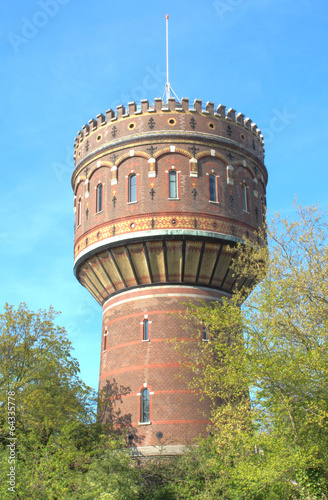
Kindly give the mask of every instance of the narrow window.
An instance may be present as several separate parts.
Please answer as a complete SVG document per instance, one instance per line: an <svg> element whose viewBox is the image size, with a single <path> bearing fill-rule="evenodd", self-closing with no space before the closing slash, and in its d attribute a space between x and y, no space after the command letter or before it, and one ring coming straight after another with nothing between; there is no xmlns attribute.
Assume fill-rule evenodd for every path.
<svg viewBox="0 0 328 500"><path fill-rule="evenodd" d="M264 223L265 225L266 219L266 209L262 196L261 199L261 205L262 219L262 223Z"/></svg>
<svg viewBox="0 0 328 500"><path fill-rule="evenodd" d="M102 204L103 200L102 198L103 192L103 187L101 183L97 185L96 192L96 212L101 212L102 210Z"/></svg>
<svg viewBox="0 0 328 500"><path fill-rule="evenodd" d="M169 198L177 198L177 172L173 170L174 171L170 171L169 176Z"/></svg>
<svg viewBox="0 0 328 500"><path fill-rule="evenodd" d="M104 334L104 338L103 349L105 352L107 349L107 340L108 334L107 329Z"/></svg>
<svg viewBox="0 0 328 500"><path fill-rule="evenodd" d="M206 325L204 324L203 323L202 334L202 340L208 340L208 330Z"/></svg>
<svg viewBox="0 0 328 500"><path fill-rule="evenodd" d="M211 175L213 174L209 175L209 185L210 201L217 201L216 182L216 180L215 175Z"/></svg>
<svg viewBox="0 0 328 500"><path fill-rule="evenodd" d="M137 200L137 178L136 174L131 174L129 177L129 184L128 188L129 192L129 202L136 202Z"/></svg>
<svg viewBox="0 0 328 500"><path fill-rule="evenodd" d="M149 394L149 390L148 388L144 388L141 392L141 422L149 422L149 415L150 417L149 410L149 401L150 397Z"/></svg>
<svg viewBox="0 0 328 500"><path fill-rule="evenodd" d="M148 319L145 319L143 322L143 340L149 340L149 323Z"/></svg>
<svg viewBox="0 0 328 500"><path fill-rule="evenodd" d="M81 198L79 198L77 208L77 226L80 226L81 222L82 214L82 205Z"/></svg>
<svg viewBox="0 0 328 500"><path fill-rule="evenodd" d="M247 196L247 189L245 184L242 184L242 198L243 210L247 212L248 211Z"/></svg>

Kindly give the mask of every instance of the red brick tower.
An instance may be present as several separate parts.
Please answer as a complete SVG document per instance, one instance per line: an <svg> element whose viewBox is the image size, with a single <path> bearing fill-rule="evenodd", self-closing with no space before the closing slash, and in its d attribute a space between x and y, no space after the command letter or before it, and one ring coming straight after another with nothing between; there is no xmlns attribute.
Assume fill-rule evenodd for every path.
<svg viewBox="0 0 328 500"><path fill-rule="evenodd" d="M134 102L118 107L116 114L111 110L99 115L82 128L75 141L75 167L72 178L76 222L74 271L77 278L103 307L103 320L99 388L105 387L107 379L119 385L122 396L118 407L122 418L129 418L140 453L149 453L151 445L166 444L168 453L179 451L179 446L206 432L209 411L206 403L199 400L176 375L180 371L176 356L167 340L174 337L185 338L186 334L178 316L166 313L183 311L187 301L212 301L231 294L236 283L229 268L232 254L229 250L245 235L250 236L263 222L267 173L264 163L263 139L258 127L242 114L208 102L204 108L199 99L191 107L187 98L177 103L173 97L166 103L157 98L152 105L144 99L138 107Z"/></svg>

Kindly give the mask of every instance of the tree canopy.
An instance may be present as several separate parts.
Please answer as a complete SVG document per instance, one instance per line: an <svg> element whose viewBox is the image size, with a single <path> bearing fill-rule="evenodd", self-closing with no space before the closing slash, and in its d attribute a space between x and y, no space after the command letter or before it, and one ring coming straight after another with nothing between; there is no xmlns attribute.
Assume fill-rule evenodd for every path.
<svg viewBox="0 0 328 500"><path fill-rule="evenodd" d="M229 498L252 498L267 499L296 498L321 499L328 490L328 265L327 217L315 207L304 208L298 207L296 220L290 221L277 215L268 228L269 252L266 246L242 245L233 265L237 276L257 275L259 283L254 290L236 290L232 300L222 298L222 303L189 308L186 318L199 325L206 324L210 341L201 345L191 367L195 374L191 387L199 390L213 401L212 422L213 442L222 466L219 482L226 481L231 491ZM183 359L192 347L176 345ZM249 297L240 308L245 296L250 292Z"/></svg>
<svg viewBox="0 0 328 500"><path fill-rule="evenodd" d="M95 394L79 377L79 364L72 354L72 347L64 328L55 325L54 320L57 314L51 307L48 311L31 312L23 302L16 310L13 306L5 305L4 313L0 314L0 386L1 466L2 477L6 478L9 471L9 464L15 467L16 484L15 491L16 498L42 498L48 492L44 498L59 498L73 487L74 481L71 470L76 467L80 469L87 459L92 435L96 435L95 412ZM1 498L13 498L13 492L8 491L8 483L3 481L0 488ZM8 464L8 444L15 442L15 462Z"/></svg>

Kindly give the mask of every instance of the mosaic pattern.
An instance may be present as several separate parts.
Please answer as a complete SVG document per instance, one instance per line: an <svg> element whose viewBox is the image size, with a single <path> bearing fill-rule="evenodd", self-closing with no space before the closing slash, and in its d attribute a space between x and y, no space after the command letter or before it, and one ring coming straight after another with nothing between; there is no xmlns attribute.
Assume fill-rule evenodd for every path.
<svg viewBox="0 0 328 500"><path fill-rule="evenodd" d="M117 236L136 233L156 228L156 230L167 229L195 229L195 215L170 215L166 214L151 217L147 216L138 216L134 218L117 219L101 227L99 227L85 234L78 239L75 245L74 253L76 259L80 253L91 245L100 242L113 236L113 232ZM219 217L197 216L197 230L209 231L209 232L225 234L229 235L232 234L231 224ZM234 236L242 238L245 233L244 227L236 222L234 224ZM115 226L115 231L112 230Z"/></svg>

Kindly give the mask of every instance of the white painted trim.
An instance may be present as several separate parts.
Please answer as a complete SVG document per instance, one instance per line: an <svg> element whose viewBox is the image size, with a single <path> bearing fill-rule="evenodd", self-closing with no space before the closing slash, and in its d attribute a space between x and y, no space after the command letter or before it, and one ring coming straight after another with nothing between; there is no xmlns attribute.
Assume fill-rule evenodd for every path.
<svg viewBox="0 0 328 500"><path fill-rule="evenodd" d="M154 298L169 297L178 297L202 299L219 301L220 302L222 300L221 297L215 296L207 296L203 294L181 293L164 293L160 294L151 294L138 296L124 299L113 304L107 306L106 309L103 309L103 315L110 309L119 305L124 304L131 301L142 300ZM219 292L222 296L230 297L231 295L225 292ZM108 301L115 299L118 296L113 296L104 303L104 308ZM171 288L173 286L165 286L160 287L150 287L156 289L160 288L162 289L167 287ZM134 291L131 290L129 291L123 292L119 295L125 295ZM193 289L195 287L184 287L189 289ZM195 290L199 291L199 288L195 288ZM208 289L203 288L203 289L208 291ZM138 291L140 292L140 288Z"/></svg>
<svg viewBox="0 0 328 500"><path fill-rule="evenodd" d="M177 229L173 228L171 229L156 230L136 231L132 233L127 233L122 235L110 237L95 243L89 246L79 253L77 257L74 261L74 266L79 259L85 255L96 249L100 247L119 242L124 242L137 237L142 241L146 237L150 237L155 235L166 236L166 235L199 236L207 237L208 236L223 239L229 241L239 242L242 243L243 241L242 239L234 236L216 232L214 231L209 231L185 229ZM172 200L178 200L176 197Z"/></svg>

